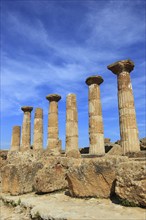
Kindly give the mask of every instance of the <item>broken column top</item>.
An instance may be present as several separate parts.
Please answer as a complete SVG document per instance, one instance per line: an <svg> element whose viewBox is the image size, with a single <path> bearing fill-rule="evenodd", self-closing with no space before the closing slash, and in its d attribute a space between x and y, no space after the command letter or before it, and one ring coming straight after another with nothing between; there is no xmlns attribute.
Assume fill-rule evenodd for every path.
<svg viewBox="0 0 146 220"><path fill-rule="evenodd" d="M75 98L76 100L76 94L70 93L67 95L67 99L68 97L71 98Z"/></svg>
<svg viewBox="0 0 146 220"><path fill-rule="evenodd" d="M88 86L94 84L98 84L99 85L104 81L102 77L97 75L93 75L95 76L91 76L86 79L86 81L85 81Z"/></svg>
<svg viewBox="0 0 146 220"><path fill-rule="evenodd" d="M71 107L76 106L76 95L72 93L70 93L67 95L66 104L67 109L68 108L73 108Z"/></svg>
<svg viewBox="0 0 146 220"><path fill-rule="evenodd" d="M33 109L33 107L29 106L25 106L21 107L21 110L25 112L31 112Z"/></svg>
<svg viewBox="0 0 146 220"><path fill-rule="evenodd" d="M112 64L107 66L107 68L113 72L114 74L118 74L124 71L125 71L130 73L134 68L134 63L130 60L120 60L122 61L118 61Z"/></svg>
<svg viewBox="0 0 146 220"><path fill-rule="evenodd" d="M50 101L51 103L51 101L55 101L58 102L61 98L61 96L57 94L50 94L46 96L46 99Z"/></svg>

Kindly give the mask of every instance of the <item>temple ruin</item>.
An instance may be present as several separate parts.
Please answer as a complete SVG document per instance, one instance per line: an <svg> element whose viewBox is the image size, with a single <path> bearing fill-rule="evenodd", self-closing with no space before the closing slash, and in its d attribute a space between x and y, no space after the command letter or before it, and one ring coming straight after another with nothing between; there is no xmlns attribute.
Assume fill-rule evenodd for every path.
<svg viewBox="0 0 146 220"><path fill-rule="evenodd" d="M58 107L61 102L61 95L57 94L50 94L46 96L46 105L49 104L49 110L47 116L48 121L46 134L47 138L47 145L45 149L43 139L44 132L43 127L44 122L43 109L38 107L34 109L34 117L32 123L31 120L31 113L34 107L28 106L24 106L21 108L24 113L22 127L15 125L12 130L11 146L9 151L1 151L0 158L1 163L0 170L0 181L3 201L11 204L16 205L17 210L27 210L28 215L26 219L85 219L90 219L90 215L86 218L86 213L91 213L94 207L96 215L95 219L99 218L98 210L102 207L99 199L103 200L108 199L108 203L111 201L112 208L114 200L118 208L122 205L146 207L146 174L145 169L146 147L146 138L141 139L139 143L134 100L130 78L130 73L134 67L133 61L127 60L121 60L106 67L117 75L118 93L119 122L120 132L120 139L113 143L109 138L104 138L104 128L102 110L101 86L104 87L103 78L98 75L91 76L85 79L86 87L88 94L88 109L89 147L79 148L78 105L78 98L76 94L70 93L66 96L66 123L65 125L66 131L64 135L65 143L65 149L62 149L62 141L59 137L59 114ZM76 211L75 207L81 208L81 201L91 202L91 208L84 209L83 218L70 218L70 210ZM69 202L74 202L76 198L80 198L74 206ZM31 143L31 131L33 134L33 139ZM117 219L117 208L114 215ZM31 123L35 126L31 130ZM58 201L60 195L62 202ZM54 210L54 204L58 208ZM123 217L120 210L119 215ZM105 206L107 210L107 201ZM61 212L60 205L63 208ZM112 78L110 71L108 71Z"/></svg>
<svg viewBox="0 0 146 220"><path fill-rule="evenodd" d="M134 99L133 95L131 82L130 77L130 73L134 68L134 63L130 60L123 60L112 64L107 67L110 70L117 75L118 93L119 118L120 134L121 138L120 142L122 147L123 155L128 153L140 151L140 146L138 136L138 130L136 120L136 116L134 104ZM100 95L100 86L103 82L103 78L97 75L95 76L91 76L86 79L86 83L88 86L89 93L88 97L89 113L89 154L92 155L102 156L105 154L104 141L104 134L102 112L101 100ZM47 149L51 152L57 154L61 153L62 142L59 138L58 117L58 103L62 97L57 94L49 94L46 98L49 102L48 126L48 130ZM73 150L79 150L78 143L78 115L76 98L76 94L69 94L66 99L66 147L65 154ZM20 126L14 126L12 136L11 151L15 151L24 150L30 149L31 145L31 112L34 108L26 105L21 108L24 113L22 128L22 132L21 145L20 142ZM34 125L34 135L33 148L34 150L43 149L43 110L40 108L36 108L35 112Z"/></svg>

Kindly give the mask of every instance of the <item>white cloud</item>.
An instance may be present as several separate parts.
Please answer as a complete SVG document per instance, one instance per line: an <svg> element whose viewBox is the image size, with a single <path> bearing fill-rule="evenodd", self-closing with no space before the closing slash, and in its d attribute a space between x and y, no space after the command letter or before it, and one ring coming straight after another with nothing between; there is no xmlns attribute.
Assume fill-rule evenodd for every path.
<svg viewBox="0 0 146 220"><path fill-rule="evenodd" d="M104 82L101 86L102 109L105 116L110 114L110 117L105 118L104 121L109 123L107 126L106 134L110 133L113 138L117 133L116 129L109 131L111 124L114 119L113 114L118 111L117 96L117 78L107 69L107 65L117 60L129 57L133 57L131 50L131 45L144 41L144 33L145 29L144 25L143 14L135 13L134 6L131 5L131 1L118 1L118 4L113 1L105 1L99 6L96 1L91 4L89 0L86 4L87 13L82 23L76 24L76 38L73 40L66 39L62 40L45 26L39 16L36 17L31 20L25 18L22 14L9 11L4 20L6 29L13 33L13 37L21 38L25 40L25 45L21 44L13 51L9 55L9 51L3 51L2 56L2 67L1 65L2 75L1 87L2 93L2 110L4 115L22 114L20 109L21 105L28 104L35 106L39 106L43 108L46 116L48 113L48 104L44 97L50 93L58 93L62 95L62 103L64 104L67 94L73 92L77 94L77 99L79 110L79 122L81 117L88 117L88 88L85 84L86 77L95 74L103 75ZM136 50L136 55L135 60L139 60L135 68L135 72L131 75L135 99L135 104L138 111L138 124L142 124L143 117L139 112L144 112L144 93L145 87L144 70L145 64L139 50ZM33 8L33 10L39 15L46 9L41 3L40 10ZM60 112L61 118L65 119L65 104L64 109L60 108ZM45 53L45 56L39 52L35 52L36 47ZM78 35L82 35L83 42L78 42ZM54 13L51 9L51 5L48 13ZM65 10L65 9L59 6L59 10ZM4 50L7 45L3 45ZM32 1L31 6L34 7ZM8 36L4 36L6 40ZM118 123L118 115L117 117L117 125ZM11 109L17 109L14 111Z"/></svg>

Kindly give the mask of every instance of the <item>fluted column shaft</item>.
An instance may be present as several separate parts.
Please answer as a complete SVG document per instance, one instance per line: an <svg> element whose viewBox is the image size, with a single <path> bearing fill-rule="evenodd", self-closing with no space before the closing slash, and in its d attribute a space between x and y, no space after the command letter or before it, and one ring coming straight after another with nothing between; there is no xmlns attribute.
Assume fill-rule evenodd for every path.
<svg viewBox="0 0 146 220"><path fill-rule="evenodd" d="M70 94L67 96L66 103L66 153L70 152L68 151L77 150L78 152L78 116L77 112L76 95L74 94Z"/></svg>
<svg viewBox="0 0 146 220"><path fill-rule="evenodd" d="M21 126L14 126L12 132L11 147L11 149L9 150L14 151L19 151L20 149L20 144L21 130Z"/></svg>
<svg viewBox="0 0 146 220"><path fill-rule="evenodd" d="M36 108L34 122L34 140L33 149L37 150L38 149L42 149L43 147L43 110L40 108Z"/></svg>
<svg viewBox="0 0 146 220"><path fill-rule="evenodd" d="M119 112L120 128L121 144L123 148L123 153L125 154L128 152L135 152L140 150L139 145L138 132L136 120L136 114L134 104L134 100L131 82L129 73L127 72L123 72L118 75L117 74L118 88L118 100Z"/></svg>
<svg viewBox="0 0 146 220"><path fill-rule="evenodd" d="M57 145L59 140L58 137L58 131L59 133L58 128L58 103L55 101L51 101L53 102L50 102L49 114L48 119L48 146L50 148L55 148Z"/></svg>
<svg viewBox="0 0 146 220"><path fill-rule="evenodd" d="M21 108L23 112L24 111L23 123L22 128L22 149L29 149L31 145L31 112L33 108L31 107L23 107Z"/></svg>
<svg viewBox="0 0 146 220"><path fill-rule="evenodd" d="M58 119L58 102L61 98L62 97L56 94L51 94L53 95L49 95L46 97L50 102L49 108L48 121L48 135L47 146L49 150L55 150L59 152L60 152L59 141L59 136Z"/></svg>
<svg viewBox="0 0 146 220"><path fill-rule="evenodd" d="M119 116L120 132L121 140L121 144L123 151L124 156L127 153L132 152L136 152L140 151L140 147L138 135L138 131L136 119L136 115L134 103L134 99L131 82L130 77L130 72L133 70L134 66L133 62L129 60L122 60L124 61L120 61L108 66L108 70L109 69L115 74L117 74L118 94L118 98Z"/></svg>
<svg viewBox="0 0 146 220"><path fill-rule="evenodd" d="M88 78L87 78L86 82L89 87L88 106L89 104L89 135L90 145L89 152L90 154L103 155L105 154L104 143L104 134L103 125L102 112L101 105L100 92L100 88L99 86L103 81L102 77L98 76L93 76Z"/></svg>

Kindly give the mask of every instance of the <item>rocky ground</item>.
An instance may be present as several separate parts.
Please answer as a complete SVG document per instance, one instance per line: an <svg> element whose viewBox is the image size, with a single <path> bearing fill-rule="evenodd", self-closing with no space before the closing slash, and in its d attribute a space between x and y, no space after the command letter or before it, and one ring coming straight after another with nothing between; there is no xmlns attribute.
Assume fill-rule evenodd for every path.
<svg viewBox="0 0 146 220"><path fill-rule="evenodd" d="M1 199L5 203L1 202L1 220L28 220L32 219L39 220L41 219L46 220L88 220L92 219L96 220L100 219L109 220L145 220L146 214L145 210L141 208L135 207L125 207L120 205L113 202L109 199L99 199L95 198L87 199L72 198L67 195L63 192L57 193L41 195L37 195L33 193L19 196L11 196L7 194L2 194Z"/></svg>

